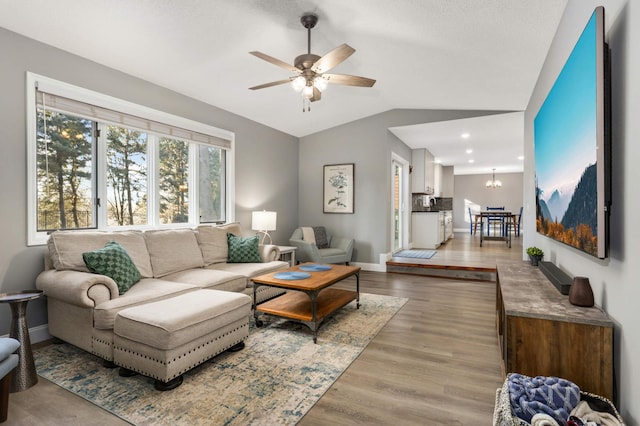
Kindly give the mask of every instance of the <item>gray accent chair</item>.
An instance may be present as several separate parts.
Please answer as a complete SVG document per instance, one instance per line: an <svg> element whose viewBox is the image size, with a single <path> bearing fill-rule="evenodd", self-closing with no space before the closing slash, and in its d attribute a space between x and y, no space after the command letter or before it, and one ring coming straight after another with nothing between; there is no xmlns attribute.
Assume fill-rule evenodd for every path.
<svg viewBox="0 0 640 426"><path fill-rule="evenodd" d="M11 338L0 338L0 422L3 422L7 420L9 395L11 388L11 378L13 369L19 364L19 356L14 353L20 346L20 342L18 340Z"/></svg>
<svg viewBox="0 0 640 426"><path fill-rule="evenodd" d="M303 240L302 228L296 228L289 240L290 245L296 247L295 257L297 262L332 263L343 263L348 265L351 260L355 241L348 238L334 237L325 229L330 248L319 249L316 244Z"/></svg>

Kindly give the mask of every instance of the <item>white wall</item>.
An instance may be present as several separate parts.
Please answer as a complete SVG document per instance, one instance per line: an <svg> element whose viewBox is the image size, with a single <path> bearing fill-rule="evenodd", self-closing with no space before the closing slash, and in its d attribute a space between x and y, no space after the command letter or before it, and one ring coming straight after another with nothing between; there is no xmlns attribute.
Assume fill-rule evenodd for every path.
<svg viewBox="0 0 640 426"><path fill-rule="evenodd" d="M465 207L465 199L471 201L480 205L483 211L488 206L504 206L505 210L517 214L519 211L523 201L523 173L510 173L496 174L496 178L502 182L503 186L500 188L486 188L486 181L492 178L491 173L479 175L454 175L454 198L453 202L454 216L454 229L458 232L469 232L468 211Z"/></svg>
<svg viewBox="0 0 640 426"><path fill-rule="evenodd" d="M603 307L616 323L614 350L614 358L618 409L629 426L640 424L640 339L640 311L636 305L640 298L640 263L637 258L640 251L640 229L635 222L640 211L638 163L640 159L640 55L640 5L638 1L610 0L570 0L525 113L525 157L524 190L526 208L524 246L537 245L545 251L545 257L573 276L580 275L589 277L597 304ZM606 260L599 260L535 233L533 129L533 120L569 53L593 11L598 4L605 6L605 28L611 52L612 88L612 180L611 243L610 257Z"/></svg>

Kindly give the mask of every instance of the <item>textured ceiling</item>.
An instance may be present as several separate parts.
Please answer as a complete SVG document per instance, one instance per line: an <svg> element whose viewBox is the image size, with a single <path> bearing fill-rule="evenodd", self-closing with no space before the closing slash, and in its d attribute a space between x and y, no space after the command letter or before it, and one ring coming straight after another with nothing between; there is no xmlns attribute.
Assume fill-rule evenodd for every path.
<svg viewBox="0 0 640 426"><path fill-rule="evenodd" d="M0 26L168 88L298 137L371 115L396 108L437 109L469 109L518 111L525 110L567 0L299 0L90 0L1 0ZM302 113L302 100L287 84L251 92L248 87L289 77L287 71L252 56L247 52L256 50L290 63L307 49L306 31L298 21L305 12L315 12L320 20L312 32L311 51L321 56L342 43L351 45L357 51L331 72L369 77L378 80L373 88L330 86L310 112Z"/></svg>

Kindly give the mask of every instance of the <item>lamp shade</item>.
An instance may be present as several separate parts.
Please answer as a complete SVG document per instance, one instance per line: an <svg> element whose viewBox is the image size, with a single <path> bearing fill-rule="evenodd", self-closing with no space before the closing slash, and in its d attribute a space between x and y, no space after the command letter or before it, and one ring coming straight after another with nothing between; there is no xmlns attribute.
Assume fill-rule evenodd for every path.
<svg viewBox="0 0 640 426"><path fill-rule="evenodd" d="M273 211L266 211L256 211L252 212L252 230L263 231L272 231L276 230L277 212Z"/></svg>

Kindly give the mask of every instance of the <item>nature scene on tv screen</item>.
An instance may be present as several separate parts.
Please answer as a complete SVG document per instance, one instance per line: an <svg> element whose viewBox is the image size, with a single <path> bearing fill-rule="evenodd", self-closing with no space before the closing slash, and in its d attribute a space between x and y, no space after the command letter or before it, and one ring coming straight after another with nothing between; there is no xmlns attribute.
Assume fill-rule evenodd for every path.
<svg viewBox="0 0 640 426"><path fill-rule="evenodd" d="M597 153L596 124L596 24L594 13L534 120L535 167L536 173L536 228L539 233L594 255L598 253L597 234L597 182L596 159Z"/></svg>

